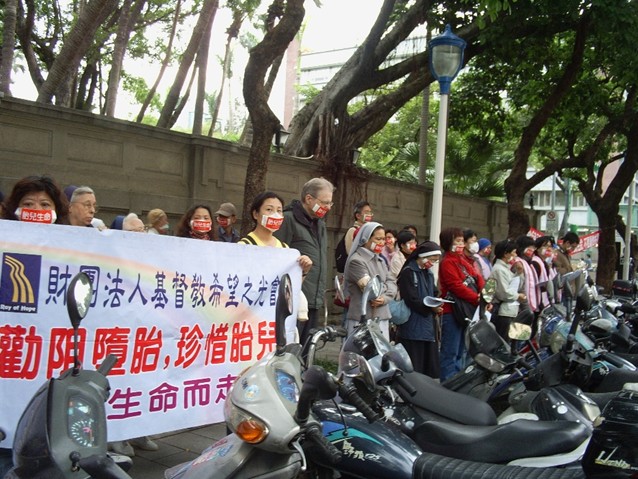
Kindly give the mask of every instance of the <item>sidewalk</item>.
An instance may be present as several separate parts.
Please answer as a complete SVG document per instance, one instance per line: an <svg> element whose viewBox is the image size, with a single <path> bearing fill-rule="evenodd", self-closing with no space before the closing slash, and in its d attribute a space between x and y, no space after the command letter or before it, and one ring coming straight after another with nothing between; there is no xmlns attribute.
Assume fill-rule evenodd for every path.
<svg viewBox="0 0 638 479"><path fill-rule="evenodd" d="M226 427L224 422L211 425L193 428L152 436L153 440L158 444L160 450L151 452L135 449L136 455L133 459L133 466L128 473L133 479L160 479L164 477L164 471L171 467L194 459L199 456L201 452L216 441L226 436ZM338 340L333 343L327 343L323 349L317 351L316 358L320 360L338 361L338 356L342 341ZM336 318L330 317L330 324L335 324Z"/></svg>

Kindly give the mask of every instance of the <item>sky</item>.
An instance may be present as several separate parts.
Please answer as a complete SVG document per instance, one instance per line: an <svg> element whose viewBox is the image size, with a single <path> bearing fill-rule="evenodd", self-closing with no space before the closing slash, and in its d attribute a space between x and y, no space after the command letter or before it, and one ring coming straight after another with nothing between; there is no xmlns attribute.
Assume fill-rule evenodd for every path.
<svg viewBox="0 0 638 479"><path fill-rule="evenodd" d="M317 7L314 0L306 0L304 5L306 10L304 34L302 40L302 52L317 52L359 45L365 38L378 14L384 0L321 0L321 7ZM223 56L226 26L230 24L230 13L225 9L220 9L215 19L211 47L207 89L213 92L221 77L221 68L219 59ZM243 103L241 96L241 85L244 68L248 58L247 53L237 44L235 50L234 80L229 86L231 96L238 102ZM28 74L16 75L11 89L14 96L30 100L37 99L37 92ZM145 78L148 85L153 83L160 67L159 63L154 65L135 63L130 60L125 60L125 70ZM116 112L117 118L134 119L140 106L134 103L130 96L120 90ZM280 118L283 114L283 72L279 73L278 83L273 90L270 106ZM168 71L160 88L166 92L177 68ZM185 110L177 124L188 128L189 116ZM229 102L227 97L223 102L221 115L229 115ZM264 6L271 2L265 1Z"/></svg>

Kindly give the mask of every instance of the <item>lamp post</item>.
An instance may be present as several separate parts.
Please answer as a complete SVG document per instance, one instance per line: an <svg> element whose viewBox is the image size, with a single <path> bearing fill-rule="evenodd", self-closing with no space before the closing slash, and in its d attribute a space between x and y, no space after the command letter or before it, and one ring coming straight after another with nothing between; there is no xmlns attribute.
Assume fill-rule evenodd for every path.
<svg viewBox="0 0 638 479"><path fill-rule="evenodd" d="M436 151L435 170L433 189L430 236L430 240L438 243L441 227L444 173L448 109L448 99L450 91L451 83L458 73L463 63L463 55L466 43L463 39L453 34L450 25L446 25L444 33L432 39L428 44L430 69L435 79L440 83L440 104Z"/></svg>

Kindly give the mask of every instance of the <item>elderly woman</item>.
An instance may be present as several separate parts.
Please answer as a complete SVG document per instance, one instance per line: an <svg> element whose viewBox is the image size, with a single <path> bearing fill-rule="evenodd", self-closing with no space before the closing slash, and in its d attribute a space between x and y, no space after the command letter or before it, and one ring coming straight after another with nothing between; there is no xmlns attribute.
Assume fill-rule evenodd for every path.
<svg viewBox="0 0 638 479"><path fill-rule="evenodd" d="M48 176L30 176L17 181L5 203L3 219L52 224L66 224L68 220L68 213L69 203L63 192L54 180Z"/></svg>
<svg viewBox="0 0 638 479"><path fill-rule="evenodd" d="M516 243L510 240L504 240L497 243L494 248L495 260L491 275L490 277L496 281L496 287L493 300L494 308L492 312L491 322L493 323L499 335L509 342L508 332L510 324L518 315L520 308L520 303L526 301L526 296L519 290L523 287L524 279L521 277L522 273L514 272L512 269L517 257L517 248Z"/></svg>
<svg viewBox="0 0 638 479"><path fill-rule="evenodd" d="M147 231L149 234L153 234L168 235L170 227L167 215L162 209L157 208L149 211L147 215Z"/></svg>
<svg viewBox="0 0 638 479"><path fill-rule="evenodd" d="M353 241L345 268L344 275L345 286L350 296L350 303L347 316L347 329L350 334L356 327L361 317L362 293L365 286L374 276L379 275L382 283L381 293L378 297L370 301L366 306L366 317L379 317L382 332L389 340L389 326L388 321L391 316L388 304L396 296L397 288L396 283L392 280L384 259L379 256L385 244L385 230L381 224L374 222L368 222L361 227Z"/></svg>

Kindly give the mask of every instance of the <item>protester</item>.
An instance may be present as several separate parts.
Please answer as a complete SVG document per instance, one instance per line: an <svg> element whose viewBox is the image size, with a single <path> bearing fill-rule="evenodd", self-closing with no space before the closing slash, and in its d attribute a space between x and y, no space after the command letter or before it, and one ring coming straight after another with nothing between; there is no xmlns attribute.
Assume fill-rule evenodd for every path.
<svg viewBox="0 0 638 479"><path fill-rule="evenodd" d="M156 234L165 235L169 234L170 227L167 215L162 209L157 208L149 211L147 215L147 232L150 234Z"/></svg>
<svg viewBox="0 0 638 479"><path fill-rule="evenodd" d="M440 365L437 315L441 314L443 310L442 306L430 307L426 306L423 301L426 296L434 297L438 296L434 275L431 271L432 266L438 262L441 256L440 246L432 241L428 241L419 245L408 257L400 273L398 280L398 285L401 297L411 311L410 317L407 322L398 326L401 343L409 354L415 371L438 379L440 375Z"/></svg>
<svg viewBox="0 0 638 479"><path fill-rule="evenodd" d="M534 241L535 253L532 259L531 265L534 269L537 275L540 294L539 300L540 304L539 310L541 310L550 305L550 301L547 291L547 285L557 274L555 269L552 264L554 251L553 246L553 238L550 236L541 236Z"/></svg>
<svg viewBox="0 0 638 479"><path fill-rule="evenodd" d="M536 318L540 312L540 289L538 283L538 277L536 271L532 266L532 262L536 249L534 240L530 237L526 235L521 235L516 239L517 251L517 257L515 263L515 272L522 273L524 280L524 287L522 291L526 294L527 301L524 305ZM532 325L532 328L535 332L535 325Z"/></svg>
<svg viewBox="0 0 638 479"><path fill-rule="evenodd" d="M567 232L561 239L561 244L560 244L556 255L554 259L554 264L558 273L562 275L573 271L570 256L572 251L577 248L580 242L580 239L576 233L572 232Z"/></svg>
<svg viewBox="0 0 638 479"><path fill-rule="evenodd" d="M347 327L349 335L355 329L361 319L362 293L366 285L374 276L379 275L382 283L381 293L378 297L370 301L366 308L366 316L379 318L381 331L389 341L389 320L391 316L388 303L396 297L397 288L395 281L391 278L384 260L379 256L385 243L385 232L381 224L374 222L368 222L363 225L358 232L351 247L344 273L345 288L350 296L350 303L347 316Z"/></svg>
<svg viewBox="0 0 638 479"><path fill-rule="evenodd" d="M274 233L276 237L310 258L313 266L309 271L302 285L302 290L308 301L309 310L308 321L298 323L301 344L305 344L309 331L317 326L319 309L323 307L328 271L327 255L328 239L324 217L330 210L333 204L332 199L335 188L329 181L323 178L313 178L304 184L301 191L300 200L295 200L284 209L284 221L280 229Z"/></svg>
<svg viewBox="0 0 638 479"><path fill-rule="evenodd" d="M386 261L389 268L393 258L397 252L396 246L397 238L397 231L392 229L386 229L386 238L384 248L381 254Z"/></svg>
<svg viewBox="0 0 638 479"><path fill-rule="evenodd" d="M416 241L418 242L418 232L416 226L412 225L405 225L402 229L402 231L407 231L411 232L414 236Z"/></svg>
<svg viewBox="0 0 638 479"><path fill-rule="evenodd" d="M345 245L346 251L350 251L354 236L359 229L364 223L372 221L374 215L370 203L363 199L355 204L353 213L354 221L353 226L349 228L345 235Z"/></svg>
<svg viewBox="0 0 638 479"><path fill-rule="evenodd" d="M415 235L411 232L407 230L404 230L398 233L396 243L397 247L397 251L390 264L390 271L393 277L397 278L407 258L417 247L417 243Z"/></svg>
<svg viewBox="0 0 638 479"><path fill-rule="evenodd" d="M73 226L92 227L92 221L99 209L94 192L89 186L81 186L74 189L71 195L69 210L69 224Z"/></svg>
<svg viewBox="0 0 638 479"><path fill-rule="evenodd" d="M439 268L439 281L441 297L445 297L450 294L476 308L479 303L479 293L483 287L485 282L483 278L475 269L471 259L471 254L466 246L463 229L452 227L443 230L440 234L440 243L444 253ZM461 370L465 364L466 351L464 338L465 318L455 318L451 304L445 303L443 307L440 360L440 373L442 381L452 376ZM472 236L467 237L471 240Z"/></svg>
<svg viewBox="0 0 638 479"><path fill-rule="evenodd" d="M122 228L124 231L135 232L139 232L146 233L146 228L142 220L134 213L129 213L123 220Z"/></svg>
<svg viewBox="0 0 638 479"><path fill-rule="evenodd" d="M490 256L492 252L492 244L490 240L486 238L480 238L478 241L478 252L474 256L475 268L480 272L484 279L489 278L492 268L492 263L490 260Z"/></svg>
<svg viewBox="0 0 638 479"><path fill-rule="evenodd" d="M62 191L55 181L50 176L29 176L17 181L5 202L3 214L3 219L52 224L65 224L68 220L68 202Z"/></svg>
<svg viewBox="0 0 638 479"><path fill-rule="evenodd" d="M211 210L207 205L197 204L188 209L179 222L176 228L175 235L179 237L193 238L193 239L213 241L216 239L216 234L212 227L212 217Z"/></svg>
<svg viewBox="0 0 638 479"><path fill-rule="evenodd" d="M516 243L510 240L504 240L497 243L494 248L495 260L493 268L490 277L495 280L495 289L494 298L492 302L494 306L492 312L491 320L500 336L504 339L509 342L508 332L511 321L519 314L520 304L526 301L526 296L521 291L525 279L520 275L511 270L517 258Z"/></svg>
<svg viewBox="0 0 638 479"><path fill-rule="evenodd" d="M217 233L219 241L234 243L238 242L240 238L240 234L233 226L237 220L235 206L231 203L222 203L219 209L215 213L215 220L218 226Z"/></svg>

